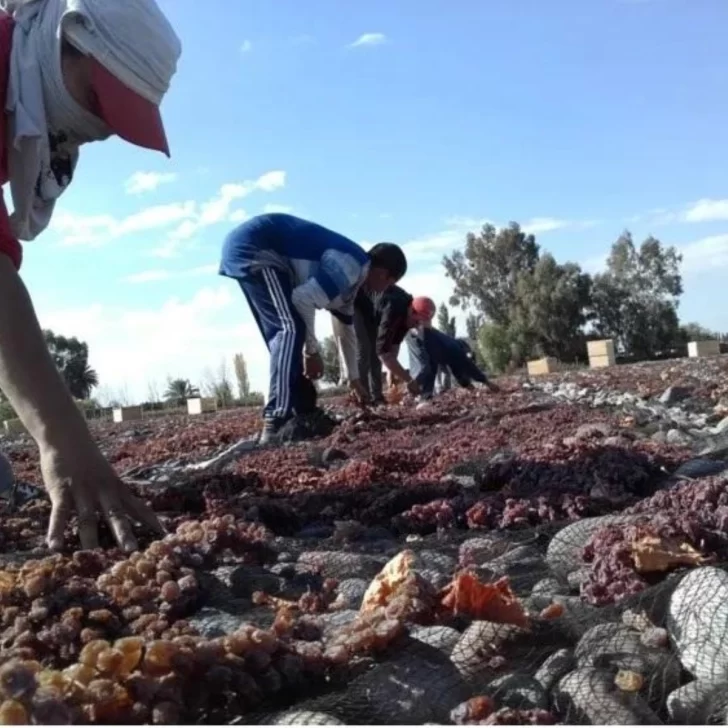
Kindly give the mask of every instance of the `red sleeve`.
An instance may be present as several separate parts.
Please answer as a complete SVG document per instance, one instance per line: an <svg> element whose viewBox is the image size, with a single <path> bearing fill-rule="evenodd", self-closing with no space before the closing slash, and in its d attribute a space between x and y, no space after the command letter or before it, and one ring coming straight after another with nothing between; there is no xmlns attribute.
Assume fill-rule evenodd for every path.
<svg viewBox="0 0 728 728"><path fill-rule="evenodd" d="M22 248L20 244L13 234L11 229L9 216L1 189L0 192L0 253L7 255L12 261L16 269L20 269L22 261Z"/></svg>
<svg viewBox="0 0 728 728"><path fill-rule="evenodd" d="M7 118L4 110L7 91L13 28L14 24L12 18L0 11L0 99L2 103L0 110L0 186L8 182L7 155L7 139L6 130ZM19 270L22 260L22 247L12 232L8 212L0 188L0 252L10 257L15 267Z"/></svg>

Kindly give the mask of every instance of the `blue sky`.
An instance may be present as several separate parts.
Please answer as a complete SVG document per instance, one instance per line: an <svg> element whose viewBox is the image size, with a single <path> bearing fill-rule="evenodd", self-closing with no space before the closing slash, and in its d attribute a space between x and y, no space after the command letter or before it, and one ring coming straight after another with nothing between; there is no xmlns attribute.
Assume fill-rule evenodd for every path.
<svg viewBox="0 0 728 728"><path fill-rule="evenodd" d="M272 209L289 209L366 243L387 239L407 246L411 270L403 286L444 300L450 291L439 261L484 221L521 221L558 260L574 259L594 271L624 227L639 241L649 233L684 250L685 294L681 308L683 318L728 330L724 277L728 269L728 51L725 44L728 4L721 0L470 0L448 5L430 0L341 4L340 0L206 0L161 0L183 43L183 57L163 109L172 149L172 160L113 141L85 148L74 183L59 204L52 229L25 247L24 273L43 324L86 339L103 384L102 396L124 393L131 401L146 396L149 381L158 386L171 374L203 382L238 350L247 354L254 386L265 384L266 353L236 285L215 275L223 235L242 218ZM329 321L320 313L319 334L329 331Z"/></svg>

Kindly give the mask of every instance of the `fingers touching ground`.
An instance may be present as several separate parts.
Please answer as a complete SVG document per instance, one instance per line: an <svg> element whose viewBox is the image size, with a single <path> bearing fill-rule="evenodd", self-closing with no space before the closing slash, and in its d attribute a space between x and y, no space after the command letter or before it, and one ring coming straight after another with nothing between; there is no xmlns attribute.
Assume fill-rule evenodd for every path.
<svg viewBox="0 0 728 728"><path fill-rule="evenodd" d="M136 497L125 488L122 497L125 509L129 516L149 529L160 536L166 535L166 531L160 522L153 510L140 499Z"/></svg>
<svg viewBox="0 0 728 728"><path fill-rule="evenodd" d="M58 551L62 549L64 545L64 534L65 528L73 512L73 500L70 494L67 490L64 490L51 496L52 502L52 508L47 536L47 544L50 549L54 551Z"/></svg>
<svg viewBox="0 0 728 728"><path fill-rule="evenodd" d="M125 551L131 552L137 549L138 545L132 529L132 521L140 523L159 536L164 536L166 532L154 512L143 502L131 494L126 485L120 481L116 487L102 488L94 498L85 490L72 496L69 490L64 489L56 492L52 499L52 508L47 537L47 544L50 549L56 551L63 550L65 541L64 536L65 529L75 512L77 516L80 545L82 549L93 549L99 547L97 509L100 509L110 528L118 546Z"/></svg>

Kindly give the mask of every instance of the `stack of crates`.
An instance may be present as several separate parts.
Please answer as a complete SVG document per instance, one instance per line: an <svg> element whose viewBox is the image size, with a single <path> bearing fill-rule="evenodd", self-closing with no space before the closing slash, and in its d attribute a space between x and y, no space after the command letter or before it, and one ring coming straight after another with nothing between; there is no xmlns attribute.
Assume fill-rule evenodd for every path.
<svg viewBox="0 0 728 728"><path fill-rule="evenodd" d="M610 338L609 340L591 341L587 342L587 346L590 368L604 368L616 365L616 359L614 341Z"/></svg>
<svg viewBox="0 0 728 728"><path fill-rule="evenodd" d="M707 340L701 341L690 342L688 345L688 353L690 358L694 358L720 355L720 343L716 340Z"/></svg>
<svg viewBox="0 0 728 728"><path fill-rule="evenodd" d="M544 357L544 358L527 362L527 371L529 376L543 375L553 373L557 370L558 363L556 359L552 357Z"/></svg>

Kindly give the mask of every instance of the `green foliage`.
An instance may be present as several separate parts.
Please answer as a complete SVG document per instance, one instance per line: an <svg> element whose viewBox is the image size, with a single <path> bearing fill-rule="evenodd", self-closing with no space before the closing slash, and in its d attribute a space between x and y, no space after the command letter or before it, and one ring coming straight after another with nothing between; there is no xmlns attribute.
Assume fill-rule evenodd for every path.
<svg viewBox="0 0 728 728"><path fill-rule="evenodd" d="M176 406L184 406L187 399L200 396L197 388L193 387L189 380L183 379L169 379L164 397L167 402Z"/></svg>
<svg viewBox="0 0 728 728"><path fill-rule="evenodd" d="M323 340L321 348L321 354L324 366L323 380L328 383L335 385L339 382L341 374L338 345L335 338L332 335Z"/></svg>
<svg viewBox="0 0 728 728"><path fill-rule="evenodd" d="M87 399L93 389L98 386L98 375L88 364L88 345L75 337L70 338L55 334L52 330L44 330L43 334L50 353L56 365L71 393L76 399Z"/></svg>
<svg viewBox="0 0 728 728"><path fill-rule="evenodd" d="M512 358L511 339L511 334L507 328L496 324L486 323L479 328L476 351L480 354L484 366L489 373L497 374L505 372L508 368Z"/></svg>
<svg viewBox="0 0 728 728"><path fill-rule="evenodd" d="M553 356L564 362L573 362L582 357L585 347L583 328L587 321L591 298L591 277L582 272L578 265L571 263L559 265L551 254L544 254L531 272L522 273L518 276L516 304L513 309L509 328L514 358L518 364L531 357Z"/></svg>
<svg viewBox="0 0 728 728"><path fill-rule="evenodd" d="M622 352L639 359L649 359L679 344L681 337L677 311L679 298L683 291L680 270L681 257L673 247L664 247L656 238L648 237L637 250L629 232L624 232L612 247L605 273L595 276L592 291L592 307L595 333L604 338L613 338Z"/></svg>
<svg viewBox="0 0 728 728"><path fill-rule="evenodd" d="M446 273L453 281L455 293L451 302L474 309L466 321L468 337L483 358L485 366L493 371L504 371L508 365L520 365L528 358L547 355L566 361L573 361L583 353L583 330L590 304L591 279L574 263L559 265L550 254L541 255L534 237L523 233L517 223L513 223L499 231L487 224L479 235L468 234L464 251L457 251L444 261ZM488 327L479 335L485 323Z"/></svg>
<svg viewBox="0 0 728 728"><path fill-rule="evenodd" d="M711 340L724 341L728 341L728 334L716 332L706 328L695 322L690 322L680 327L680 337L682 342L686 344L693 341L707 341Z"/></svg>
<svg viewBox="0 0 728 728"><path fill-rule="evenodd" d="M238 393L239 398L242 400L248 397L250 393L250 383L247 369L247 365L243 353L239 353L234 356L233 363L235 375L237 383Z"/></svg>
<svg viewBox="0 0 728 728"><path fill-rule="evenodd" d="M476 343L487 367L496 371L523 364L527 359L551 355L566 363L585 359L585 329L591 323L593 335L615 340L619 351L634 358L646 359L667 353L684 344L686 333L680 330L677 310L682 288L680 272L681 257L673 247L666 247L650 236L637 249L629 232L625 232L612 247L605 272L592 279L575 263L559 264L550 254L541 252L533 236L524 234L517 223L499 230L487 224L479 234L468 234L463 250L457 251L443 261L446 273L455 286L451 303L470 309L467 325L468 338Z"/></svg>
<svg viewBox="0 0 728 728"><path fill-rule="evenodd" d="M474 308L490 322L503 326L509 325L518 294L517 290L519 275L534 270L539 258L539 248L533 235L526 235L514 221L508 226L499 230L489 224L484 226L478 235L468 233L463 251L457 251L443 259L446 274L454 283L454 294L451 299L451 304Z"/></svg>

